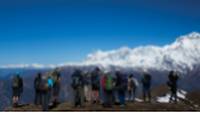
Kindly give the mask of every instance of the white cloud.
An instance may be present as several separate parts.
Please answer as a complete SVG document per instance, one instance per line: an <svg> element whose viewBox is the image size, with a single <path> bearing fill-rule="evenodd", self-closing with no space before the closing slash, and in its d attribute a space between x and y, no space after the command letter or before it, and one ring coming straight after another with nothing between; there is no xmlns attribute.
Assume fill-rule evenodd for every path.
<svg viewBox="0 0 200 113"><path fill-rule="evenodd" d="M2 66L0 68L55 68L55 67L68 65L69 66L79 66L96 65L100 65L104 67L108 67L111 65L119 66L124 67L131 67L136 68L147 69L151 68L161 70L168 70L177 69L177 71L184 72L188 70L192 70L193 69L193 65L198 64L200 64L200 34L196 32L194 32L187 35L179 37L174 43L167 45L159 47L160 46L142 46L134 48L123 47L115 50L107 51L103 51L99 50L96 52L89 54L86 59L82 62L78 62L66 63L54 65L53 64L49 65L37 64L39 63L31 64L19 64L15 65L13 64Z"/></svg>
<svg viewBox="0 0 200 113"><path fill-rule="evenodd" d="M174 43L160 47L158 46L143 46L135 48L122 47L122 48L114 50L108 51L103 51L99 50L96 52L88 55L87 59L85 60L85 64L99 64L103 66L115 65L118 66L127 67L148 68L146 69L151 68L161 70L168 70L177 69L177 71L181 71L182 72L187 71L187 69L192 70L194 64L200 63L200 34L196 32L193 32L188 35L182 36L177 39Z"/></svg>
<svg viewBox="0 0 200 113"><path fill-rule="evenodd" d="M33 64L10 64L2 66L0 66L0 68L55 68L56 66L57 65L49 64L51 65L46 65L35 63Z"/></svg>

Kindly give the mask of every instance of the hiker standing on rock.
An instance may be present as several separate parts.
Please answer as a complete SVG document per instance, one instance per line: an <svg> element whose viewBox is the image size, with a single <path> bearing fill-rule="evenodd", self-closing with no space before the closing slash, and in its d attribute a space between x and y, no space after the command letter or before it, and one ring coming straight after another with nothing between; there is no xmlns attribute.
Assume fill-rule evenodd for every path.
<svg viewBox="0 0 200 113"><path fill-rule="evenodd" d="M125 105L125 96L126 88L127 84L126 86L127 83L126 82L125 75L121 74L121 72L117 71L116 74L116 85L117 91L118 99L120 103L120 107L124 107Z"/></svg>
<svg viewBox="0 0 200 113"><path fill-rule="evenodd" d="M41 95L42 101L41 105L42 103L42 107L43 111L48 111L49 107L48 104L49 106L49 87L51 87L48 83L48 76L42 76L41 82L40 85Z"/></svg>
<svg viewBox="0 0 200 113"><path fill-rule="evenodd" d="M83 78L82 74L80 70L76 70L72 75L72 87L74 91L74 107L78 107L78 106L82 107L84 103L84 98L83 83Z"/></svg>
<svg viewBox="0 0 200 113"><path fill-rule="evenodd" d="M41 105L42 102L40 101L42 101L41 96L41 90L40 85L42 80L41 73L38 73L38 74L34 81L35 97L35 100L34 101L35 105Z"/></svg>
<svg viewBox="0 0 200 113"><path fill-rule="evenodd" d="M104 73L103 72L100 78L100 95L101 103L104 107L105 105L106 102L104 101L106 101L105 94L106 96L105 92L106 94L105 90L106 78L106 74Z"/></svg>
<svg viewBox="0 0 200 113"><path fill-rule="evenodd" d="M52 75L48 73L47 77L48 76L47 82L48 84L48 106L52 106L51 107L53 106L52 99L53 95L53 91L54 81L52 76L50 76Z"/></svg>
<svg viewBox="0 0 200 113"><path fill-rule="evenodd" d="M143 97L145 103L146 101L147 96L148 98L148 102L151 102L151 82L152 78L151 75L146 72L145 72L141 81L143 86Z"/></svg>
<svg viewBox="0 0 200 113"><path fill-rule="evenodd" d="M105 97L104 103L104 107L112 107L113 101L113 78L111 74L112 73L106 73L104 77L102 78L105 80L102 81L103 83L104 97L105 95L104 99Z"/></svg>
<svg viewBox="0 0 200 113"><path fill-rule="evenodd" d="M133 101L134 103L136 95L136 90L138 86L139 85L137 80L135 79L133 74L131 74L128 78L128 86L127 84L128 88L127 87L128 91L128 99L129 101Z"/></svg>
<svg viewBox="0 0 200 113"><path fill-rule="evenodd" d="M54 83L53 86L53 102L52 102L54 107L55 106L58 104L59 104L59 96L60 92L61 80L61 76L58 70L55 70L52 75Z"/></svg>
<svg viewBox="0 0 200 113"><path fill-rule="evenodd" d="M12 82L12 94L13 92L12 99L13 107L17 107L18 105L19 100L21 95L23 92L23 79L19 76L21 75L17 74L13 77Z"/></svg>
<svg viewBox="0 0 200 113"><path fill-rule="evenodd" d="M167 83L167 84L170 89L171 93L170 102L174 102L177 103L177 83L179 78L176 72L172 71L169 73L168 79L169 79Z"/></svg>
<svg viewBox="0 0 200 113"><path fill-rule="evenodd" d="M89 72L85 72L84 75L83 79L84 85L84 91L85 101L90 103L91 101L91 78L89 77L91 77Z"/></svg>
<svg viewBox="0 0 200 113"><path fill-rule="evenodd" d="M91 78L92 86L92 98L93 104L96 104L98 102L99 102L100 97L99 99L100 91L100 70L101 69L97 68L92 72Z"/></svg>

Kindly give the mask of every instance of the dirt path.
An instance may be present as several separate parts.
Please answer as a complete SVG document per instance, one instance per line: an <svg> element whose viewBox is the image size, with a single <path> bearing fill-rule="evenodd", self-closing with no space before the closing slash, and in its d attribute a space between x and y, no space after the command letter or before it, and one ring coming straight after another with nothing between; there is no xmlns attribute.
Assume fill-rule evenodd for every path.
<svg viewBox="0 0 200 113"><path fill-rule="evenodd" d="M67 103L63 103L59 105L55 108L54 108L49 111L200 111L199 109L195 109L193 108L189 105L183 103L175 104L165 103L167 104L159 103L145 103L141 102L141 103L138 102L134 103L130 103L130 102L126 104L128 105L122 108L120 106L114 105L113 107L109 108L105 108L100 105L101 104L95 105L86 104L84 107L78 108L74 108L71 104ZM39 106L29 105L25 105L18 108L9 108L4 111L41 111L41 107Z"/></svg>

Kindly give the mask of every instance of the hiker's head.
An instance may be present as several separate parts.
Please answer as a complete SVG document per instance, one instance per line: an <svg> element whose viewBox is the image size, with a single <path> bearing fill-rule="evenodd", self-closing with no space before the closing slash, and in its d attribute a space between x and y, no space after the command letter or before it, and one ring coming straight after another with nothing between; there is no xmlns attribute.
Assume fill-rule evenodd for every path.
<svg viewBox="0 0 200 113"><path fill-rule="evenodd" d="M98 67L96 67L95 70L96 72L100 72L100 68Z"/></svg>
<svg viewBox="0 0 200 113"><path fill-rule="evenodd" d="M53 75L56 75L60 73L60 69L59 68L56 68L55 70L54 68Z"/></svg>
<svg viewBox="0 0 200 113"><path fill-rule="evenodd" d="M120 71L116 71L116 75L118 78L121 74L121 72Z"/></svg>
<svg viewBox="0 0 200 113"><path fill-rule="evenodd" d="M75 72L76 73L81 73L81 70L80 69L76 69Z"/></svg>
<svg viewBox="0 0 200 113"><path fill-rule="evenodd" d="M108 70L104 70L102 73L105 75L109 73L109 71Z"/></svg>
<svg viewBox="0 0 200 113"><path fill-rule="evenodd" d="M82 71L82 74L85 76L87 76L89 72L87 70L83 70L85 71Z"/></svg>
<svg viewBox="0 0 200 113"><path fill-rule="evenodd" d="M173 69L171 72L170 70L170 75L173 75L174 73Z"/></svg>
<svg viewBox="0 0 200 113"><path fill-rule="evenodd" d="M112 74L110 71L106 72L105 76L106 75L107 76L111 76Z"/></svg>
<svg viewBox="0 0 200 113"><path fill-rule="evenodd" d="M43 74L39 73L38 73L37 77L40 78L41 78L41 75Z"/></svg>
<svg viewBox="0 0 200 113"><path fill-rule="evenodd" d="M20 73L18 71L15 75L15 77L20 78Z"/></svg>
<svg viewBox="0 0 200 113"><path fill-rule="evenodd" d="M128 76L130 77L128 78L131 78L135 75L132 74Z"/></svg>
<svg viewBox="0 0 200 113"><path fill-rule="evenodd" d="M52 79L52 78L49 74L48 79Z"/></svg>
<svg viewBox="0 0 200 113"><path fill-rule="evenodd" d="M143 71L144 76L146 74L148 74L148 69L144 68Z"/></svg>

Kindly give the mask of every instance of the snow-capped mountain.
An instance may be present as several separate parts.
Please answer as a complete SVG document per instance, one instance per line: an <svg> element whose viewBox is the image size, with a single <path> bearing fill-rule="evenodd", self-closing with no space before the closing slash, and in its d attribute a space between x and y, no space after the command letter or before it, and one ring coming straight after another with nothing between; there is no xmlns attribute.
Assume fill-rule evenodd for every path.
<svg viewBox="0 0 200 113"><path fill-rule="evenodd" d="M134 48L124 47L114 50L108 51L104 51L98 50L97 52L89 54L84 61L81 62L69 63L53 65L53 64L49 65L37 64L39 63L31 64L26 64L12 65L1 66L1 68L51 68L67 66L82 66L97 65L105 67L113 66L128 67L135 68L159 70L163 70L167 71L176 69L178 72L185 73L194 69L196 65L200 64L200 33L196 32L195 32L190 33L190 34L182 36L178 38L172 43L167 45L161 46L154 46L152 45L142 46Z"/></svg>
<svg viewBox="0 0 200 113"><path fill-rule="evenodd" d="M131 49L132 48L124 47L120 48L120 49L108 51L102 51L100 50L94 53L88 55L87 59L84 63L88 65L91 64L98 64L106 67L107 66L112 65L124 67L141 68L146 69L167 70L167 71L176 69L178 71L182 73L186 73L189 71L193 70L194 66L195 66L200 63L200 34L196 32L193 32L189 34L184 36L179 37L174 43L160 47L158 46L143 46Z"/></svg>

